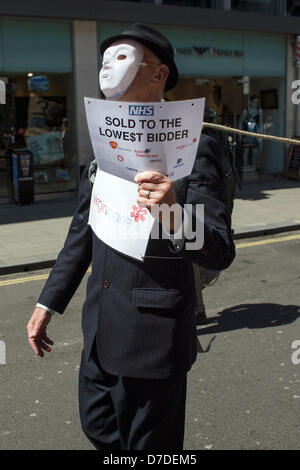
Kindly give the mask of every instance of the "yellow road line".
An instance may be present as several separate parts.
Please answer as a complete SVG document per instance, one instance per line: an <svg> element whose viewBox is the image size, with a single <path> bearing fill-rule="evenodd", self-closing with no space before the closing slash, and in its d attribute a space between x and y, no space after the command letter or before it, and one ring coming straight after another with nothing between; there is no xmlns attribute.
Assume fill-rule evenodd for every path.
<svg viewBox="0 0 300 470"><path fill-rule="evenodd" d="M43 280L48 278L49 274L45 274L43 275L35 276L31 276L20 278L9 280L0 281L0 286L4 286L8 285L15 284L23 283L32 281Z"/></svg>
<svg viewBox="0 0 300 470"><path fill-rule="evenodd" d="M287 241L291 240L300 239L300 235L292 235L290 236L282 237L271 239L257 241L245 243L240 243L236 244L236 248L242 248L254 246L269 244Z"/></svg>
<svg viewBox="0 0 300 470"><path fill-rule="evenodd" d="M45 280L48 278L49 274L49 273L46 274L34 276L29 276L21 278L12 279L1 281L0 282L0 287L10 285L14 285L16 284L29 282L41 280ZM91 268L90 269L89 267L88 272L91 272Z"/></svg>
<svg viewBox="0 0 300 470"><path fill-rule="evenodd" d="M246 243L237 243L235 248L244 248L249 247L269 244L288 241L298 239L300 239L300 235L289 235L291 236L280 237L272 239L263 240L250 242ZM30 276L19 278L0 281L0 287L5 286L12 285L29 282L41 280L46 280L50 274L41 274L43 275ZM87 272L91 272L91 268L89 268Z"/></svg>

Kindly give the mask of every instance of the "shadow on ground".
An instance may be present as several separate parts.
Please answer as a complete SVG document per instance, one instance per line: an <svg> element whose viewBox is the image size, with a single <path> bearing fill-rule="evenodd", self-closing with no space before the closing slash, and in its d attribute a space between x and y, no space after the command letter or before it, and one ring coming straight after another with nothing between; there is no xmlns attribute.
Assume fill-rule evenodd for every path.
<svg viewBox="0 0 300 470"><path fill-rule="evenodd" d="M236 199L248 200L252 200L254 201L264 199L268 199L273 195L267 192L272 191L283 189L296 188L300 188L300 182L295 180L290 179L286 179L278 177L274 177L270 176L270 179L259 182L253 183L242 183L242 187L240 189L237 185L235 196Z"/></svg>
<svg viewBox="0 0 300 470"><path fill-rule="evenodd" d="M77 204L77 195L75 192L74 195L68 199L64 198L60 198L50 201L37 201L28 205L21 206L16 204L11 204L0 207L0 225L15 223L49 219L54 218L69 217L73 215Z"/></svg>
<svg viewBox="0 0 300 470"><path fill-rule="evenodd" d="M300 306L294 305L284 305L269 303L263 303L261 304L242 304L225 309L218 313L218 315L213 317L208 318L206 323L198 329L198 335L201 340L201 336L207 334L215 334L244 328L253 329L276 327L293 323L300 315ZM208 352L214 339L213 337L208 346L204 352Z"/></svg>

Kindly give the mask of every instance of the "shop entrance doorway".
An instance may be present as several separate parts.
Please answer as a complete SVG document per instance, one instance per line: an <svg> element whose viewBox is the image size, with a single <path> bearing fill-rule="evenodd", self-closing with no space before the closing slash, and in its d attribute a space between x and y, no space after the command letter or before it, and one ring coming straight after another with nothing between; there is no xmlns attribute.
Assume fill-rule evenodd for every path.
<svg viewBox="0 0 300 470"><path fill-rule="evenodd" d="M284 121L280 116L280 110L284 105L284 80L276 77L220 77L216 79L212 77L181 76L175 89L165 94L165 99L171 101L206 97L206 110L213 110L216 123L248 131L276 135L284 135ZM234 155L236 168L241 178L246 175L261 174L279 174L283 171L284 163L284 150L282 146L269 141L263 141L249 137L242 137L237 134L228 135L231 147Z"/></svg>
<svg viewBox="0 0 300 470"><path fill-rule="evenodd" d="M173 100L181 100L205 97L206 99L206 109L212 109L217 115L217 119L218 123L236 127L244 106L243 89L241 81L241 77L233 78L220 78L216 79L207 77L181 77L176 88L166 94L166 99Z"/></svg>
<svg viewBox="0 0 300 470"><path fill-rule="evenodd" d="M181 77L175 89L165 94L165 99L172 101L206 97L205 107L206 111L205 120L233 127L238 127L245 103L245 98L243 94L243 86L241 77L232 78L226 77L217 79L208 77ZM242 177L242 160L241 139L234 133L225 135L234 160L233 163L239 176Z"/></svg>

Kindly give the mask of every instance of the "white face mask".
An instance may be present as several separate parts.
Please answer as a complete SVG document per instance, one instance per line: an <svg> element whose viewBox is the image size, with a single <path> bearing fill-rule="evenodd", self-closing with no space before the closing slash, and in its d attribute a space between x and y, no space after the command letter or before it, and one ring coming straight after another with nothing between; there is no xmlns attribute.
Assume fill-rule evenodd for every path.
<svg viewBox="0 0 300 470"><path fill-rule="evenodd" d="M142 45L136 41L128 39L129 40L121 40L114 43L108 48L105 51L103 57L103 64L99 74L99 79L100 87L107 99L115 100L121 97L127 90L134 79L138 71L144 55Z"/></svg>

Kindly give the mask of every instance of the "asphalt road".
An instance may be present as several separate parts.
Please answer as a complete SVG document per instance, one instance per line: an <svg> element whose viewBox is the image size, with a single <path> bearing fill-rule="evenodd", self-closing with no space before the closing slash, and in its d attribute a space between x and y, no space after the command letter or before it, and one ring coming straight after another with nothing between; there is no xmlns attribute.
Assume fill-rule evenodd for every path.
<svg viewBox="0 0 300 470"><path fill-rule="evenodd" d="M300 346L298 355L292 344L298 340L300 345L300 277L299 267L300 233L295 232L254 240L239 241L236 260L215 285L205 289L204 294L209 322L199 328L199 338L205 352L200 354L189 375L187 404L185 449L299 449L300 375ZM1 301L0 340L6 344L6 364L0 364L0 449L61 449L93 449L80 429L77 400L77 383L82 343L80 313L85 294L86 276L64 315L52 319L48 329L49 335L55 342L52 352L42 359L35 356L27 344L26 325L48 271L34 272L0 277L0 297ZM252 244L257 240L265 244ZM24 277L26 281L16 282Z"/></svg>

